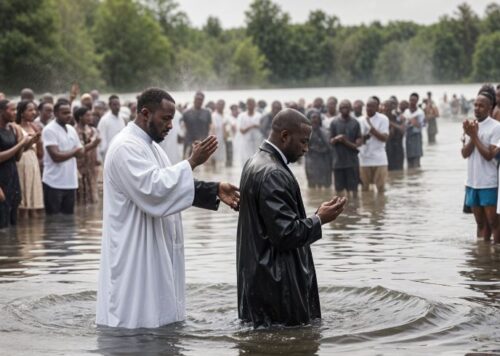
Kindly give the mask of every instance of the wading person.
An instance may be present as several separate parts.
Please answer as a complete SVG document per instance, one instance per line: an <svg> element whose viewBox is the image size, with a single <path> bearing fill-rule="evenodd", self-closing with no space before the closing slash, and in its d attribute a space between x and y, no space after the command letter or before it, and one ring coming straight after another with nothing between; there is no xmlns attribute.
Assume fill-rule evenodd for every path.
<svg viewBox="0 0 500 356"><path fill-rule="evenodd" d="M307 152L311 129L310 121L295 109L284 109L273 120L271 133L268 140L264 141L257 152L244 166L241 181L241 204L238 224L237 241L237 268L238 312L239 318L246 322L252 322L254 327L282 324L288 326L306 324L321 316L316 275L310 245L322 237L322 225L333 221L343 210L347 199L336 197L322 204L314 215L307 218L302 200L299 186L294 176L288 167L288 162L295 162Z"/></svg>
<svg viewBox="0 0 500 356"><path fill-rule="evenodd" d="M467 173L465 205L472 209L477 225L477 237L489 241L492 233L496 242L500 243L500 235L498 217L496 213L498 188L498 179L497 164L494 158L500 138L500 124L490 116L491 110L495 104L495 94L488 91L481 91L474 102L474 114L476 119L472 121L464 120L463 127L466 137L462 151L462 156L468 160Z"/></svg>
<svg viewBox="0 0 500 356"><path fill-rule="evenodd" d="M425 115L422 109L418 108L418 103L419 97L417 93L412 93L409 98L409 106L402 115L407 123L406 138L406 153L408 168L420 168L420 160L423 155L423 148L422 131L425 124Z"/></svg>
<svg viewBox="0 0 500 356"><path fill-rule="evenodd" d="M227 183L206 183L193 180L193 169L207 161L217 148L216 138L211 136L200 143L195 143L190 158L172 166L165 152L159 145L171 128L175 112L175 102L168 93L160 89L151 88L144 91L138 98L137 117L118 135L109 148L104 167L103 229L97 301L96 324L115 327L136 328L152 328L183 320L185 316L185 282L183 230L180 212L192 206L217 210L219 199L236 209L239 202L237 188Z"/></svg>
<svg viewBox="0 0 500 356"><path fill-rule="evenodd" d="M309 143L309 149L305 157L305 168L309 188L329 188L332 183L332 179L331 164L332 164L328 130L322 127L321 113L313 108L307 114L308 119L311 121L312 131Z"/></svg>
<svg viewBox="0 0 500 356"><path fill-rule="evenodd" d="M13 125L16 115L16 105L8 100L4 99L0 101L0 229L8 227L10 225L16 225L17 221L17 208L21 199L20 187L17 168L16 161L20 159L24 149L32 144L31 138L23 135L20 129Z"/></svg>
<svg viewBox="0 0 500 356"><path fill-rule="evenodd" d="M258 148L263 138L260 129L260 124L261 114L255 110L256 104L254 98L249 98L247 101L247 110L239 115L238 119L241 136L241 149L240 154L241 163L244 164L255 152Z"/></svg>
<svg viewBox="0 0 500 356"><path fill-rule="evenodd" d="M83 106L75 110L74 116L76 124L75 127L81 143L84 148L84 153L81 157L77 158L77 166L80 177L80 183L77 193L79 200L87 204L92 204L98 202L98 191L97 180L98 174L97 165L97 147L100 142L100 138L97 129L91 126L90 124L92 120L92 110L85 106Z"/></svg>
<svg viewBox="0 0 500 356"><path fill-rule="evenodd" d="M425 120L427 128L428 139L428 143L436 143L436 137L438 130L437 120L439 116L439 111L436 105L432 99L432 93L427 91L427 98L424 100L425 106L424 105Z"/></svg>
<svg viewBox="0 0 500 356"><path fill-rule="evenodd" d="M333 155L333 169L335 189L338 194L350 193L354 196L357 196L359 180L359 168L358 149L361 145L362 141L360 125L356 119L351 116L351 102L348 100L344 100L340 103L339 110L341 115L333 120L330 126L330 132Z"/></svg>
<svg viewBox="0 0 500 356"><path fill-rule="evenodd" d="M77 133L74 127L68 123L72 120L70 105L68 101L64 100L59 100L54 107L55 120L51 121L42 131L42 139L44 150L43 158L44 166L42 178L45 210L48 215L60 213L67 214L73 214L74 212L76 189L78 188L78 175L76 158L83 156L84 150Z"/></svg>
<svg viewBox="0 0 500 356"><path fill-rule="evenodd" d="M193 107L183 113L181 121L183 124L185 129L184 150L184 157L191 155L192 145L195 141L206 139L208 137L212 123L212 118L210 110L208 110L202 107L206 95L199 91L195 93L195 94Z"/></svg>
<svg viewBox="0 0 500 356"><path fill-rule="evenodd" d="M111 95L108 101L109 107L109 111L101 117L98 123L97 127L101 140L100 144L98 149L100 157L103 162L105 161L105 157L109 146L114 137L125 127L125 122L119 115L121 105L119 97L115 95Z"/></svg>
<svg viewBox="0 0 500 356"><path fill-rule="evenodd" d="M378 112L380 103L378 97L370 97L366 104L366 112L367 116L361 120L360 119L363 144L360 148L359 158L360 162L360 178L363 191L368 191L371 183L376 186L378 192L383 192L385 189L385 185L388 173L388 162L385 145L388 139L389 131L389 120L385 115Z"/></svg>
<svg viewBox="0 0 500 356"><path fill-rule="evenodd" d="M403 117L397 111L398 104L396 100L391 100L384 101L384 108L383 113L389 118L389 136L386 145L386 150L388 161L388 170L390 171L403 170L404 162L404 149L403 142L406 126Z"/></svg>
<svg viewBox="0 0 500 356"><path fill-rule="evenodd" d="M24 136L31 136L33 144L25 149L20 160L16 163L18 172L22 198L19 207L20 216L32 215L44 208L41 176L38 158L42 156L42 152L43 148L40 139L41 134L37 127L33 123L36 113L36 108L34 103L30 101L20 101L17 106L17 112L16 121L20 128Z"/></svg>

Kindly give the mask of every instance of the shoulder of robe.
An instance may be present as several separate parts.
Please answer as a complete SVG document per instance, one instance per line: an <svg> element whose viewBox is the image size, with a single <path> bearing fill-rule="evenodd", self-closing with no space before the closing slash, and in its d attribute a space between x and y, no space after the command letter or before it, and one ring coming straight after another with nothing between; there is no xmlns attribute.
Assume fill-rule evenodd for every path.
<svg viewBox="0 0 500 356"><path fill-rule="evenodd" d="M124 136L118 137L118 135L112 144L106 155L106 160L110 159L113 163L117 161L120 163L126 160L130 157L133 156L133 157L142 156L146 159L147 157L146 148L140 141L128 136L122 135Z"/></svg>

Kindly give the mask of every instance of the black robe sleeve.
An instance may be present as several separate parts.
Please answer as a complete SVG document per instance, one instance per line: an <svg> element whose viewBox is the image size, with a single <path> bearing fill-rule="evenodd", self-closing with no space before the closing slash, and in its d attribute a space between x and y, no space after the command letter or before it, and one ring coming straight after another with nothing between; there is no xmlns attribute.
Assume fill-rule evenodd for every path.
<svg viewBox="0 0 500 356"><path fill-rule="evenodd" d="M196 207L211 210L217 210L221 201L218 198L218 193L219 183L209 182L194 180L195 191L194 200L192 205Z"/></svg>
<svg viewBox="0 0 500 356"><path fill-rule="evenodd" d="M284 173L279 171L274 171L266 176L261 186L259 197L259 207L269 241L278 249L283 251L297 248L309 245L318 240L322 237L321 223L318 217L315 215L309 218L301 218L297 213L297 200Z"/></svg>

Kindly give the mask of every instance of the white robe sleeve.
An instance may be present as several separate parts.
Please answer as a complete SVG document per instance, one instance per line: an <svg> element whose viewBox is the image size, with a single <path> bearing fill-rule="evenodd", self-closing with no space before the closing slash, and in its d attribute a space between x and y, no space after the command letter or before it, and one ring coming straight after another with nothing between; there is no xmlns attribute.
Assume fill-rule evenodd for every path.
<svg viewBox="0 0 500 356"><path fill-rule="evenodd" d="M156 161L152 161L144 151L144 147L128 145L124 145L115 151L111 167L111 179L116 188L124 194L144 212L155 217L160 217L174 214L186 209L192 205L194 198L194 180L191 167L187 161L183 161L173 166L161 168Z"/></svg>

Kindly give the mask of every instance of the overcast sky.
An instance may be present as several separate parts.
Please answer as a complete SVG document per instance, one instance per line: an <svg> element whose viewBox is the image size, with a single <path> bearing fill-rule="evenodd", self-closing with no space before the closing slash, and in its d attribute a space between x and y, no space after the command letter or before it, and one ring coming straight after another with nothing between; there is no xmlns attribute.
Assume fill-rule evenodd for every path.
<svg viewBox="0 0 500 356"><path fill-rule="evenodd" d="M329 14L334 14L339 17L342 24L349 25L367 23L377 20L383 23L393 20L412 20L418 23L427 24L435 22L444 14L452 14L460 3L465 0L327 0L273 0L273 2L280 5L282 10L289 13L293 22L299 23L305 20L311 10L321 9ZM245 20L244 11L248 9L251 0L177 0L181 9L187 13L193 25L200 27L204 24L208 16L215 16L220 19L223 27L227 28L243 26ZM476 12L483 16L486 5L496 0L470 0L468 2Z"/></svg>

